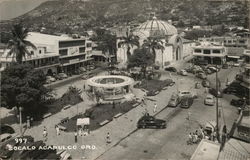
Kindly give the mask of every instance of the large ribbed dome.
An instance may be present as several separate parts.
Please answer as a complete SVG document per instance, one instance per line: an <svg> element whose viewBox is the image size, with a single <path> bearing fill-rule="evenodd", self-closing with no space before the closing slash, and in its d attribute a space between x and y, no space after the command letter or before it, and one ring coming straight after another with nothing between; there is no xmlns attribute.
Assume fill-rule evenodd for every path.
<svg viewBox="0 0 250 160"><path fill-rule="evenodd" d="M155 17L153 17L152 20L149 20L143 23L139 26L135 28L133 32L134 34L139 36L143 38L155 36L162 36L160 37L171 36L177 34L177 29L172 25L167 22L159 20Z"/></svg>

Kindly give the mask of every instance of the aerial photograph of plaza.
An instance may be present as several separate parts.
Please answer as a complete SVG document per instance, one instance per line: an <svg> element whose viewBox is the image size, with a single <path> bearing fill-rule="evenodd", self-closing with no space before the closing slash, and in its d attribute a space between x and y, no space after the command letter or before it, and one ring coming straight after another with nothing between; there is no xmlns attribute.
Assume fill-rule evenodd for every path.
<svg viewBox="0 0 250 160"><path fill-rule="evenodd" d="M250 14L250 0L0 0L0 140L0 160L147 160L250 160Z"/></svg>

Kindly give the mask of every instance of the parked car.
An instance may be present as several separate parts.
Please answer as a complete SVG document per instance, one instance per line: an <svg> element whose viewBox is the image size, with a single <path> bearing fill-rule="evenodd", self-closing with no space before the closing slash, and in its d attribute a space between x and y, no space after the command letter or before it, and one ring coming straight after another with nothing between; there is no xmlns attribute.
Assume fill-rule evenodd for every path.
<svg viewBox="0 0 250 160"><path fill-rule="evenodd" d="M209 95L211 94L207 95L204 101L204 104L207 105L212 105L212 107L215 103L215 99L214 99L213 95Z"/></svg>
<svg viewBox="0 0 250 160"><path fill-rule="evenodd" d="M180 107L183 108L190 108L190 107L193 103L193 98L187 97L183 97L181 100L181 101L180 105L181 103Z"/></svg>
<svg viewBox="0 0 250 160"><path fill-rule="evenodd" d="M207 67L207 68L215 72L219 72L220 69L214 66L211 66Z"/></svg>
<svg viewBox="0 0 250 160"><path fill-rule="evenodd" d="M204 80L205 79L207 79L207 77L205 73L199 73L195 75L197 76L195 77L197 77Z"/></svg>
<svg viewBox="0 0 250 160"><path fill-rule="evenodd" d="M229 65L226 63L222 65L222 69L228 69Z"/></svg>
<svg viewBox="0 0 250 160"><path fill-rule="evenodd" d="M55 82L56 80L54 77L50 76L46 76L46 82L48 80L50 82Z"/></svg>
<svg viewBox="0 0 250 160"><path fill-rule="evenodd" d="M218 92L216 89L212 88L210 88L209 91L209 93L216 97L221 98L223 97L222 93L219 89Z"/></svg>
<svg viewBox="0 0 250 160"><path fill-rule="evenodd" d="M180 91L179 91L178 95L180 98L187 97L193 98L193 94L189 91L184 90Z"/></svg>
<svg viewBox="0 0 250 160"><path fill-rule="evenodd" d="M137 123L137 128L166 128L166 122L165 120L157 119L155 117L148 115L150 114L146 114L142 117L141 117Z"/></svg>
<svg viewBox="0 0 250 160"><path fill-rule="evenodd" d="M238 107L245 105L243 104L250 105L250 100L248 99L245 100L241 98L239 99L232 99L230 103L232 105Z"/></svg>
<svg viewBox="0 0 250 160"><path fill-rule="evenodd" d="M228 88L226 88L222 91L226 94L237 94L241 89L241 85L240 84L236 82L233 82L226 87Z"/></svg>
<svg viewBox="0 0 250 160"><path fill-rule="evenodd" d="M54 76L56 80L61 80L64 79L57 74Z"/></svg>
<svg viewBox="0 0 250 160"><path fill-rule="evenodd" d="M187 71L183 69L181 71L180 69L180 72L177 73L183 76L187 76Z"/></svg>
<svg viewBox="0 0 250 160"><path fill-rule="evenodd" d="M177 72L177 69L173 67L167 67L166 66L165 71L173 72Z"/></svg>
<svg viewBox="0 0 250 160"><path fill-rule="evenodd" d="M214 73L215 71L208 68L205 68L204 71L206 74L210 74L209 75Z"/></svg>
<svg viewBox="0 0 250 160"><path fill-rule="evenodd" d="M205 87L210 88L210 82L206 80L203 80L202 82L202 86Z"/></svg>
<svg viewBox="0 0 250 160"><path fill-rule="evenodd" d="M165 80L167 84L165 85L169 86L172 86L176 83L171 79L167 79Z"/></svg>
<svg viewBox="0 0 250 160"><path fill-rule="evenodd" d="M67 78L68 77L67 74L63 73L59 73L58 76L63 79Z"/></svg>
<svg viewBox="0 0 250 160"><path fill-rule="evenodd" d="M236 62L234 63L233 64L234 67L239 67L240 65L240 63L238 62Z"/></svg>
<svg viewBox="0 0 250 160"><path fill-rule="evenodd" d="M170 99L168 103L168 107L177 107L180 103L181 99L180 98L177 94L173 94Z"/></svg>

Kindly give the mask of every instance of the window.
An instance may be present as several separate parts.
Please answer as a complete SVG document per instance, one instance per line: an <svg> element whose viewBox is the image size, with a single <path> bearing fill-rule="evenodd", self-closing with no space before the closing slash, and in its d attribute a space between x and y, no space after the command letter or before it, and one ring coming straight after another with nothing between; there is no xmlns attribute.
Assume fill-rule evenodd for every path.
<svg viewBox="0 0 250 160"><path fill-rule="evenodd" d="M65 49L61 49L60 51L59 49L59 53L62 57L63 56L67 55L67 51L69 50Z"/></svg>
<svg viewBox="0 0 250 160"><path fill-rule="evenodd" d="M79 53L84 53L85 51L85 47L80 47L79 49Z"/></svg>
<svg viewBox="0 0 250 160"><path fill-rule="evenodd" d="M218 54L222 53L221 52L220 50L213 50L213 53Z"/></svg>
<svg viewBox="0 0 250 160"><path fill-rule="evenodd" d="M63 41L59 42L59 48L68 47L78 46L85 45L85 40L76 40L72 41Z"/></svg>
<svg viewBox="0 0 250 160"><path fill-rule="evenodd" d="M232 43L232 40L228 40L228 43Z"/></svg>
<svg viewBox="0 0 250 160"><path fill-rule="evenodd" d="M245 42L245 40L239 40L239 44L240 43L244 44Z"/></svg>
<svg viewBox="0 0 250 160"><path fill-rule="evenodd" d="M207 49L206 49L202 51L204 52L202 53L207 54L211 54L211 51Z"/></svg>
<svg viewBox="0 0 250 160"><path fill-rule="evenodd" d="M201 53L201 49L195 49L196 54L197 53Z"/></svg>
<svg viewBox="0 0 250 160"><path fill-rule="evenodd" d="M92 43L87 43L87 47L91 47L92 45Z"/></svg>
<svg viewBox="0 0 250 160"><path fill-rule="evenodd" d="M41 52L43 51L39 50L39 54L43 53Z"/></svg>
<svg viewBox="0 0 250 160"><path fill-rule="evenodd" d="M34 55L34 51L31 51L30 54L33 55Z"/></svg>

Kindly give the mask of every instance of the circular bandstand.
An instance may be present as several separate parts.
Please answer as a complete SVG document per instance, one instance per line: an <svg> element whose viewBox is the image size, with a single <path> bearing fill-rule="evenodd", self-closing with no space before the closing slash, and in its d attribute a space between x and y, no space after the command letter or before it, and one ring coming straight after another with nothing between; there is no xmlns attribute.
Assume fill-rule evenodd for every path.
<svg viewBox="0 0 250 160"><path fill-rule="evenodd" d="M87 80L86 84L88 85L91 92L97 92L101 93L104 100L115 100L122 99L126 97L126 95L131 94L131 88L133 87L134 81L132 78L126 76L114 75L104 75L102 76L96 76L91 78Z"/></svg>

